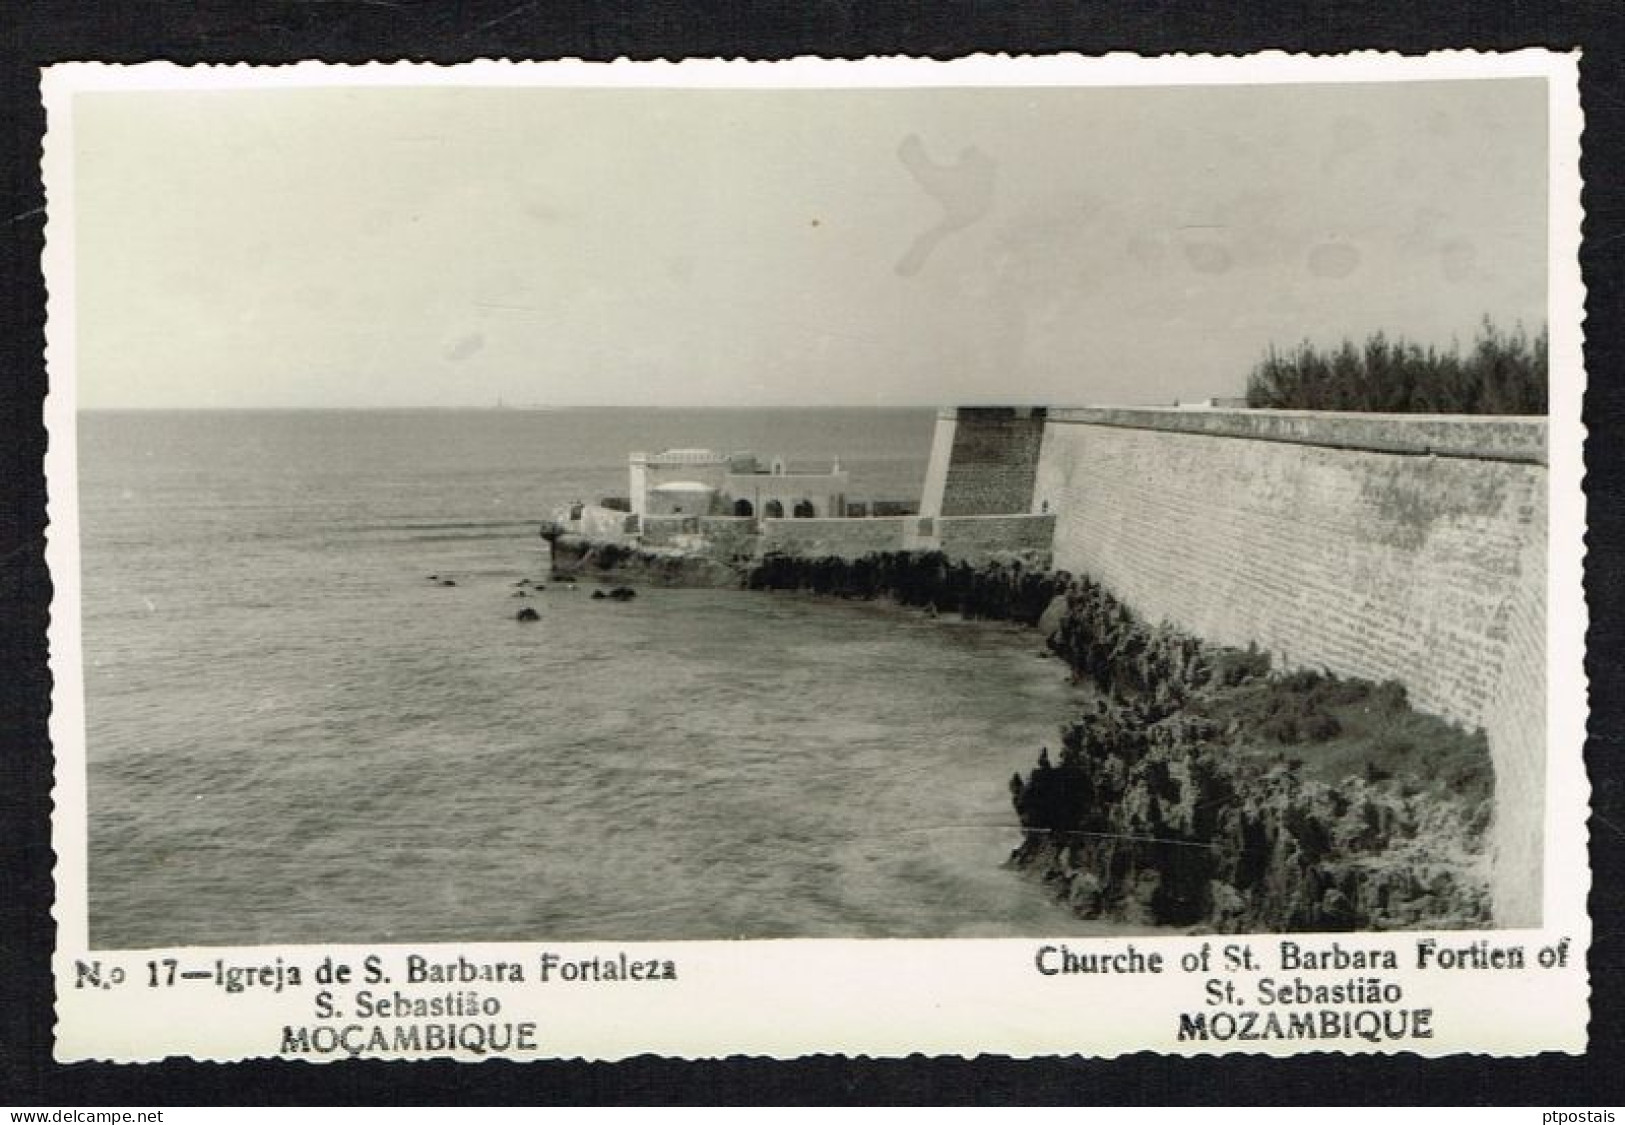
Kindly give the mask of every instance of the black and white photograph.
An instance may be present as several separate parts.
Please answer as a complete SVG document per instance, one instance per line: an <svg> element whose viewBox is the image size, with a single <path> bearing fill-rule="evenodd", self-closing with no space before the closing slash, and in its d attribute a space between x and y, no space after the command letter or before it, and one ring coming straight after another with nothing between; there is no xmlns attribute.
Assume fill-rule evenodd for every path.
<svg viewBox="0 0 1625 1125"><path fill-rule="evenodd" d="M411 964L415 983L508 980L463 947L522 942L521 981L640 978L643 962L612 950L657 942L648 975L681 974L683 948L755 949L794 938L828 949L1012 939L1031 979L1154 972L1151 950L1231 950L1244 1004L1383 1012L1383 1042L1429 1033L1407 972L1472 992L1472 972L1558 970L1584 941L1579 590L1579 317L1564 205L1577 205L1556 83L1528 66L1401 68L1383 81L1306 65L1253 82L1239 65L1078 82L1039 69L1005 84L959 69L882 82L878 65L811 79L803 68L604 68L583 82L507 69L69 70L53 112L51 222L53 545L77 603L57 621L58 732L76 732L82 760L59 753L59 832L66 832L68 986L103 988L95 951L193 950L198 976L234 980L210 948L264 949L243 980L267 989L293 947L445 949ZM1195 973L1177 1004L1207 1020L1224 989ZM177 960L132 958L142 989L172 986ZM1182 1043L1225 1027L1158 1016ZM1354 1014L1319 1034L1370 1047ZM277 1020L265 1053L304 1042ZM1268 935L1263 964L1232 935Z"/></svg>

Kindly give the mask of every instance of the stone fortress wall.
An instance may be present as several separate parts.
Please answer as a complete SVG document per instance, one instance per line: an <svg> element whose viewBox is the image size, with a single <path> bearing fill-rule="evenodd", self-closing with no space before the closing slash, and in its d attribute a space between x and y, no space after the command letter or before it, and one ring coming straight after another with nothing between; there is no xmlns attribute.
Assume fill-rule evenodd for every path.
<svg viewBox="0 0 1625 1125"><path fill-rule="evenodd" d="M1148 620L1165 621L1213 643L1266 648L1282 667L1323 668L1340 675L1401 681L1418 707L1487 734L1497 778L1492 885L1498 926L1534 925L1541 917L1545 750L1547 480L1545 420L1162 409L1051 409L1045 412L966 408L940 414L921 514L994 514L995 506L1053 519L1053 566L1095 578ZM1042 436L1035 449L1030 432L1037 414Z"/></svg>
<svg viewBox="0 0 1625 1125"><path fill-rule="evenodd" d="M906 523L913 522L909 517L873 517L869 518L840 518L766 519L761 521L761 547L764 552L856 559L867 554L903 549Z"/></svg>

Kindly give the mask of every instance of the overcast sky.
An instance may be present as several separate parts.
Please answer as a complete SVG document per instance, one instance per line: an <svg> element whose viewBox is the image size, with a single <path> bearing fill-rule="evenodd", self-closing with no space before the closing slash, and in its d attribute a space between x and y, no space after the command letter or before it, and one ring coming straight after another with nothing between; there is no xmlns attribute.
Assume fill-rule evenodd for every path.
<svg viewBox="0 0 1625 1125"><path fill-rule="evenodd" d="M87 407L693 404L713 405L1151 402L1237 392L1265 347L1384 331L1435 344L1470 338L1481 316L1536 328L1545 321L1546 107L1541 79L1282 88L724 91L407 88L79 94L75 109L80 404Z"/></svg>

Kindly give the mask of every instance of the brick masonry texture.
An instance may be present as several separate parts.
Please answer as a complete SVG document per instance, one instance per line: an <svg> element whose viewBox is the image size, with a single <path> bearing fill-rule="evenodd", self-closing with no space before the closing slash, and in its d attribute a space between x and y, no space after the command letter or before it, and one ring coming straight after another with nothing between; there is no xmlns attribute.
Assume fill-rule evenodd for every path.
<svg viewBox="0 0 1625 1125"><path fill-rule="evenodd" d="M698 521L700 533L709 545L709 553L714 557L725 559L751 556L756 548L756 533L754 521L748 518L728 517L701 517Z"/></svg>
<svg viewBox="0 0 1625 1125"><path fill-rule="evenodd" d="M641 520L641 546L652 548L675 547L725 561L754 554L756 545L755 521L748 518L717 516L646 516Z"/></svg>
<svg viewBox="0 0 1625 1125"><path fill-rule="evenodd" d="M695 536L699 530L699 517L687 516L646 516L641 520L640 535L642 545L649 547L663 547L670 546L678 542L680 536Z"/></svg>
<svg viewBox="0 0 1625 1125"><path fill-rule="evenodd" d="M1544 464L1547 456L1547 433L1544 421L1523 417L1396 415L1307 411L1227 411L1150 408L1085 407L1052 409L1047 414L1052 421L1192 433L1383 452L1427 454L1485 460L1505 460Z"/></svg>
<svg viewBox="0 0 1625 1125"><path fill-rule="evenodd" d="M1545 675L1546 487L1544 423L1526 420L1361 419L1347 427L1330 418L1283 426L1270 415L1226 416L1213 413L1054 411L1047 429L1029 504L1055 513L1054 566L1096 577L1147 619L1166 621L1212 642L1269 649L1281 666L1325 668L1337 674L1403 682L1418 707L1487 734L1497 774L1492 883L1498 926L1538 925L1541 909L1545 752ZM1409 452L1417 448L1449 450L1443 456Z"/></svg>
<svg viewBox="0 0 1625 1125"><path fill-rule="evenodd" d="M770 519L762 521L762 550L811 556L824 555L853 559L875 552L901 550L905 522L914 522L908 517L860 519L843 518Z"/></svg>
<svg viewBox="0 0 1625 1125"><path fill-rule="evenodd" d="M1055 521L1053 515L1015 515L1003 516L942 517L934 520L939 548L952 559L977 562L999 554L1019 551L1043 557L1038 565L1047 565L1054 534Z"/></svg>

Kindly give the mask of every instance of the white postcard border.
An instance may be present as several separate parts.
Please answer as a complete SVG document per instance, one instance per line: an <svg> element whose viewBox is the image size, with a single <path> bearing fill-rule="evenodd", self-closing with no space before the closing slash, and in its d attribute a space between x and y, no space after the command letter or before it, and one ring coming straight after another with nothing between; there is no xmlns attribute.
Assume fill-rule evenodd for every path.
<svg viewBox="0 0 1625 1125"><path fill-rule="evenodd" d="M1583 474L1578 57L1531 50L1499 55L1449 51L1421 58L1371 52L1326 58L1268 53L1244 57L967 58L945 63L916 59L555 63L476 62L455 68L403 63L338 66L309 62L284 67L64 64L45 71L48 313L49 565L56 591L50 628L55 776L57 1058L146 1062L176 1055L215 1060L276 1056L328 1061L350 1057L581 1058L849 1055L1113 1055L1148 1050L1172 1054L1243 1051L1282 1055L1307 1051L1528 1054L1585 1050L1588 990L1586 721ZM95 951L88 944L87 807L77 508L72 99L84 91L325 86L481 85L753 88L1344 83L1480 79L1540 77L1549 82L1550 547L1547 652L1549 684L1544 924L1537 930L1444 934L1202 936L1072 940L800 941L213 948ZM1408 967L1423 940L1458 947L1476 939L1527 953L1524 971L1377 972L1403 986L1405 1008L1433 1012L1430 1034L1374 1039L1357 1032L1325 1040L1181 1041L1176 1012L1203 1010L1210 981L1248 978L1225 957L1275 963L1285 940L1316 950L1390 950ZM452 990L499 1004L496 1013L424 1018L422 1023L528 1025L529 1051L452 1037L442 1045L356 1049L345 1028L379 1021L313 1014L324 988L350 1009L371 968L379 995L403 986L415 955L426 964L519 964L523 983L458 982ZM1124 958L1139 970L1102 976L1045 975L1037 966L1064 944ZM676 980L603 982L610 965L672 966ZM169 963L212 976L194 988L146 986ZM288 1028L334 1027L331 1047L288 1045ZM594 961L599 981L562 980L564 963ZM353 973L345 984L317 980L324 963ZM1154 954L1164 971L1145 970Z"/></svg>

